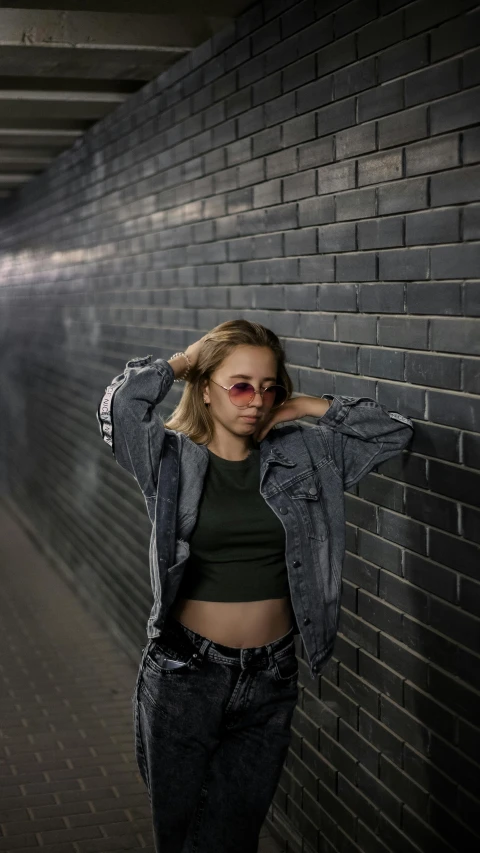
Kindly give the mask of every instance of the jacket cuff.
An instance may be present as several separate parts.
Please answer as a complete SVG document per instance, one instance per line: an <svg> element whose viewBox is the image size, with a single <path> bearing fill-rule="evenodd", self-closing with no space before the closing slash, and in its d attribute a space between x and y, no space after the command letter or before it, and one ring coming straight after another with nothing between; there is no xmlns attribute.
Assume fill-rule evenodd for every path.
<svg viewBox="0 0 480 853"><path fill-rule="evenodd" d="M170 386L172 385L175 378L174 370L171 364L165 359L159 358L154 361L153 363L156 367L164 376L166 381L170 382Z"/></svg>
<svg viewBox="0 0 480 853"><path fill-rule="evenodd" d="M346 406L339 397L335 397L334 395L326 393L322 395L322 399L327 399L331 400L330 405L324 415L317 419L317 423L327 426L334 426L342 423L346 416L348 410Z"/></svg>

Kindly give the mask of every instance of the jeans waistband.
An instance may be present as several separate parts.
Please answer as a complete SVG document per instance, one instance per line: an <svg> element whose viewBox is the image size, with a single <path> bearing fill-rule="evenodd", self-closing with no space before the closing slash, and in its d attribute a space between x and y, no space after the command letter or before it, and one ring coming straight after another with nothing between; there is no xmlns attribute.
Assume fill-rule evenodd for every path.
<svg viewBox="0 0 480 853"><path fill-rule="evenodd" d="M283 636L270 643L261 646L244 648L231 647L215 642L192 630L172 616L168 614L162 634L162 639L175 641L176 640L183 646L193 644L195 649L212 660L243 668L248 664L261 668L267 668L275 658L283 656L289 650L293 651L295 648L293 627Z"/></svg>

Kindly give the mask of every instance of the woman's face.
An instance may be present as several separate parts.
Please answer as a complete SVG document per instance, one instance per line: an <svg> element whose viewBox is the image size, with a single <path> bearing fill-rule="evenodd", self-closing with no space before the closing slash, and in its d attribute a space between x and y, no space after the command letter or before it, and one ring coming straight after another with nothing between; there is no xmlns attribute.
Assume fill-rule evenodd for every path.
<svg viewBox="0 0 480 853"><path fill-rule="evenodd" d="M269 347L258 347L246 345L236 347L224 360L211 376L214 381L206 384L203 394L205 401L210 404L209 409L215 424L220 423L226 429L236 435L253 435L270 409L258 392L247 407L240 408L230 401L228 392L215 383L228 387L238 382L249 382L257 390L277 383L277 367L275 355Z"/></svg>

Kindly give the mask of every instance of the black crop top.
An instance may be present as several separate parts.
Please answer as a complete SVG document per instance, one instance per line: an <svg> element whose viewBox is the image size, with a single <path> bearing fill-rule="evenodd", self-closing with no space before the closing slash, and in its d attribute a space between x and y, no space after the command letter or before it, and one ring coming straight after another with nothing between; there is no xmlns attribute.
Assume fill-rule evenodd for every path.
<svg viewBox="0 0 480 853"><path fill-rule="evenodd" d="M209 451L209 462L196 523L190 539L190 555L186 565L178 595L185 598L200 600L232 602L281 598L290 594L285 559L285 533L282 523L268 506L260 493L260 449L253 448L249 456L240 461L226 460Z"/></svg>

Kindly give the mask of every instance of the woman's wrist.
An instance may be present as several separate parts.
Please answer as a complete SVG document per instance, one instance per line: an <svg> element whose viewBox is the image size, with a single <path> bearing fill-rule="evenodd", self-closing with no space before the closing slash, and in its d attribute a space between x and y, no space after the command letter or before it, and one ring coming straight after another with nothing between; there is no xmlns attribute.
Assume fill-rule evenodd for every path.
<svg viewBox="0 0 480 853"><path fill-rule="evenodd" d="M179 381L186 378L190 370L191 363L188 357L185 353L181 352L175 354L167 360L173 369L175 380L173 381Z"/></svg>

